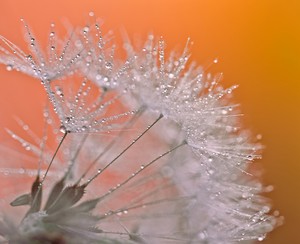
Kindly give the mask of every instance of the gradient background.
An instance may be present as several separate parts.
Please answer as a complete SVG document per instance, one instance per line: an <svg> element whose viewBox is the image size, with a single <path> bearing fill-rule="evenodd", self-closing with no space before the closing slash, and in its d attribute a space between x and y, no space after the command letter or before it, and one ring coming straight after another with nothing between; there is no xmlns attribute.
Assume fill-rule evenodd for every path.
<svg viewBox="0 0 300 244"><path fill-rule="evenodd" d="M300 243L300 114L299 110L300 102L300 0L272 0L172 0L154 0L150 1L142 0L87 0L83 1L55 0L49 1L17 0L0 0L0 33L18 45L24 47L20 17L24 17L38 38L45 44L50 24L53 20L59 26L61 21L67 19L70 23L84 25L91 10L104 21L104 29L113 29L117 36L120 31L126 30L129 36L145 37L149 32L159 35L163 35L169 48L182 47L189 36L194 41L191 57L206 67L211 65L215 57L219 58L219 63L209 69L215 72L224 72L224 85L240 84L240 88L235 93L235 99L242 104L245 124L255 133L263 133L263 142L266 146L264 158L261 162L265 170L264 179L265 184L274 184L275 190L270 195L276 208L285 216L285 225L274 231L264 243ZM4 67L0 67L0 127L7 127L17 130L13 115L22 118L34 128L40 128L41 116L37 111L41 111L43 95L39 82L16 72L7 72ZM0 134L3 140L8 139L2 128Z"/></svg>

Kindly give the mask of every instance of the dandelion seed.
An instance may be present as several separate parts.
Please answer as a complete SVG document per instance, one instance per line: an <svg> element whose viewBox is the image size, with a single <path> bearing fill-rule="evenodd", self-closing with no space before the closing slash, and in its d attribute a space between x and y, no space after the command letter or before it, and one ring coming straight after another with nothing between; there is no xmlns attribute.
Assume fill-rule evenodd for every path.
<svg viewBox="0 0 300 244"><path fill-rule="evenodd" d="M115 45L111 44L113 38L110 32L107 35L103 36L99 24L96 22L94 26L85 26L90 31L83 31L81 36L83 40L81 42L84 48L87 52L85 59L80 63L80 70L88 79L92 81L96 84L104 89L111 89L119 86L118 82L118 78L126 71L126 65L123 65L123 67L117 67L121 64L115 64L116 60L114 57L115 49Z"/></svg>
<svg viewBox="0 0 300 244"><path fill-rule="evenodd" d="M129 111L124 108L119 107L120 109L114 114L107 112L112 110L109 108L117 105L123 94L122 93L116 94L112 92L108 92L104 89L96 87L84 77L80 84L76 91L76 81L73 80L69 81L64 80L63 82L54 82L50 85L45 85L46 89L55 112L58 116L61 124L60 130L64 132L77 132L82 133L106 131L117 128L118 124L122 124L122 119L132 116L135 112L134 110Z"/></svg>
<svg viewBox="0 0 300 244"><path fill-rule="evenodd" d="M83 54L81 47L76 46L74 43L72 33L61 45L56 39L56 34L54 30L54 23L51 27L52 29L49 35L49 49L47 55L43 52L24 19L23 21L26 33L26 39L29 39L29 51L24 51L4 37L0 36L2 44L0 47L0 63L7 65L7 69L10 70L14 69L38 79L44 82L48 82L68 75L76 70L76 64L80 59Z"/></svg>

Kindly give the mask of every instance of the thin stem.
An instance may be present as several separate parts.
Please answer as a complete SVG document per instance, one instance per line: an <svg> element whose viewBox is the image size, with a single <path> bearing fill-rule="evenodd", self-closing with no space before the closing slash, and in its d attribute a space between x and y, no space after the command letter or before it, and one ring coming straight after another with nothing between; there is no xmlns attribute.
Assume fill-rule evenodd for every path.
<svg viewBox="0 0 300 244"><path fill-rule="evenodd" d="M31 203L31 207L29 211L27 213L25 217L32 211L32 207L35 206L36 202L37 200L38 202L38 197L42 189L42 186L45 179L54 160L60 148L68 133L69 132L65 132L58 146L57 147L56 151L55 151L53 156L49 164L41 181L40 180L37 189L37 190ZM36 178L39 179L39 178L40 177Z"/></svg>
<svg viewBox="0 0 300 244"><path fill-rule="evenodd" d="M147 128L144 132L143 132L135 139L121 152L109 163L102 169L97 171L99 172L97 173L84 184L87 186L89 184L101 174L110 166L119 158L131 147L144 135L161 119L163 118L163 115L161 113L156 120L150 125Z"/></svg>
<svg viewBox="0 0 300 244"><path fill-rule="evenodd" d="M174 184L172 183L168 183L168 184L158 187L157 188L159 189L154 189L151 191L145 192L145 193L141 195L133 201L132 200L130 204L137 204L142 201L148 198L153 196L159 191L165 190L174 186Z"/></svg>
<svg viewBox="0 0 300 244"><path fill-rule="evenodd" d="M177 237L172 236L168 236L161 234L163 235L149 233L145 234L145 233L140 234L132 233L131 236L144 237L148 237L157 239L168 240L177 241L181 243L189 243L187 242L191 240L180 238L182 237L175 238ZM104 231L101 233L105 234L118 235L127 235L129 234L125 232L109 231Z"/></svg>
<svg viewBox="0 0 300 244"><path fill-rule="evenodd" d="M60 148L68 133L69 132L65 132L55 152L47 168L42 180L41 181L41 185L42 185L46 177L53 162Z"/></svg>
<svg viewBox="0 0 300 244"><path fill-rule="evenodd" d="M126 129L127 129L132 126L135 122L142 114L144 112L144 108L141 108L130 120L126 125L111 142L105 147L102 151L93 161L88 167L81 177L79 178L78 183L84 178L94 165L98 162L100 158L112 148L121 136L125 133Z"/></svg>
<svg viewBox="0 0 300 244"><path fill-rule="evenodd" d="M113 215L127 211L128 212L131 210L143 208L147 206L155 205L163 203L173 202L178 201L189 200L194 198L196 197L192 195L190 196L185 196L173 198L167 198L159 199L154 201L150 201L148 202L135 205L131 206L127 208L121 208L113 211L109 211L101 216L100 217L101 219L106 218Z"/></svg>
<svg viewBox="0 0 300 244"><path fill-rule="evenodd" d="M46 121L44 128L43 136L41 144L40 156L39 157L38 166L37 175L40 176L41 168L41 163L42 165L43 158L46 142L46 133L47 127L47 123Z"/></svg>
<svg viewBox="0 0 300 244"><path fill-rule="evenodd" d="M43 138L42 136L41 147L40 154L38 164L38 168L37 175L40 176L41 170L41 165L43 161L44 149L45 151L47 136L47 130L48 126L47 119L44 119ZM48 109L48 105L47 103L47 107Z"/></svg>
<svg viewBox="0 0 300 244"><path fill-rule="evenodd" d="M80 142L78 147L76 151L71 160L70 166L68 167L67 171L64 176L63 178L66 179L70 174L72 169L75 164L77 158L80 152L83 147L83 145L86 141L89 135L88 132L87 135L86 133Z"/></svg>
<svg viewBox="0 0 300 244"><path fill-rule="evenodd" d="M147 168L160 159L174 151L183 146L187 144L186 140L185 142L184 140L182 143L167 151L154 159L145 165L141 165L141 167L133 173L132 173L130 177L129 177L121 183L112 188L106 193L97 199L99 199L99 201L106 198L108 196L117 190L121 188L130 181ZM87 184L90 183L88 180Z"/></svg>

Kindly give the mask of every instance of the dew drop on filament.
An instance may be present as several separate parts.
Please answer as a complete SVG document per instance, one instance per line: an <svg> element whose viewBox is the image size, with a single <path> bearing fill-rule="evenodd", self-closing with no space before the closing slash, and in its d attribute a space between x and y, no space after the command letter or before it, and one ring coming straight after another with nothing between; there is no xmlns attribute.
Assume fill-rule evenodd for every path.
<svg viewBox="0 0 300 244"><path fill-rule="evenodd" d="M12 65L7 65L6 68L7 71L12 71L13 67Z"/></svg>
<svg viewBox="0 0 300 244"><path fill-rule="evenodd" d="M60 128L60 132L65 133L67 132L67 130L65 126L63 125L61 125Z"/></svg>

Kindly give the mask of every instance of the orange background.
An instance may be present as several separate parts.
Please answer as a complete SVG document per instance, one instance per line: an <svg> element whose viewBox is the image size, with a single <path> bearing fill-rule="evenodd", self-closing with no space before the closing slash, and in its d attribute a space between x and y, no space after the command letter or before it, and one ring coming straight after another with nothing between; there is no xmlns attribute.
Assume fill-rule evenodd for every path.
<svg viewBox="0 0 300 244"><path fill-rule="evenodd" d="M228 85L237 83L241 86L235 93L236 100L242 104L245 124L255 132L263 134L263 142L266 146L262 163L265 170L264 182L275 186L274 192L270 194L276 208L285 216L285 225L273 232L264 243L300 243L300 156L300 29L300 1L296 0L277 1L273 0L171 0L118 0L87 0L83 1L55 0L50 1L16 0L0 0L0 34L24 48L20 17L24 17L36 35L45 42L50 24L53 20L58 26L62 20L67 20L74 25L84 25L91 10L104 21L104 29L113 29L116 35L125 30L131 36L145 37L149 32L159 35L163 35L167 42L167 47L182 47L188 36L195 42L192 48L192 58L208 67L217 56L221 61L210 70L224 72L224 83ZM44 96L38 81L16 72L7 72L4 67L0 67L0 127L9 127L16 131L17 126L13 119L15 115L23 119L33 127L40 127L41 115L36 111L41 111ZM0 137L7 138L2 128Z"/></svg>

